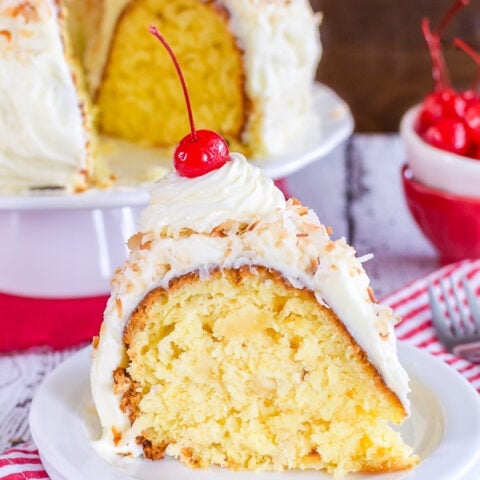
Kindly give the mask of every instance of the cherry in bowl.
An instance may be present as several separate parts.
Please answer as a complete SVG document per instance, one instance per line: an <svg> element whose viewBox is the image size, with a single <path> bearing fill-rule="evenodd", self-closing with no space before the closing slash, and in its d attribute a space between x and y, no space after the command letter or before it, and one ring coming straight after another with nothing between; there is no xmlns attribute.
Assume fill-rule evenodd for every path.
<svg viewBox="0 0 480 480"><path fill-rule="evenodd" d="M406 152L406 160L416 180L435 189L439 189L452 194L480 199L480 160L466 155L460 155L439 147L434 146L427 142L417 131L418 119L422 110L422 105L417 105L408 110L404 115L400 123L400 133Z"/></svg>

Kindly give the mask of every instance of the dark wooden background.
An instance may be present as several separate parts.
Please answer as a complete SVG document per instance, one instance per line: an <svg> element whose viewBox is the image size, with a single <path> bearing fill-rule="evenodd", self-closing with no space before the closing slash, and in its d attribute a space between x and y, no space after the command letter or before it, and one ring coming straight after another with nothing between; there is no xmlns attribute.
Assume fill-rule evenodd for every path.
<svg viewBox="0 0 480 480"><path fill-rule="evenodd" d="M324 53L318 71L318 79L332 88L348 102L354 114L357 132L397 132L400 118L404 111L419 101L432 89L431 62L420 28L421 18L430 17L432 28L439 22L443 15L454 2L450 0L310 0L314 9L324 14L321 32ZM452 20L445 32L444 39L446 59L454 86L458 88L466 88L472 85L476 74L476 65L465 53L452 46L452 39L459 37L480 52L480 0L472 0Z"/></svg>

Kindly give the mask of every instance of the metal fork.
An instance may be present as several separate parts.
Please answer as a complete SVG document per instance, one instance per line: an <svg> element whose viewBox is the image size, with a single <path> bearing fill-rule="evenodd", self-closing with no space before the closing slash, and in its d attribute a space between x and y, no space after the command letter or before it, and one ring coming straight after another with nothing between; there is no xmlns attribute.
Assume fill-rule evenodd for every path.
<svg viewBox="0 0 480 480"><path fill-rule="evenodd" d="M434 284L428 284L428 291L433 324L439 340L449 352L475 363L480 363L480 304L472 287L466 279L462 277L461 282L467 302L462 301L461 291L458 286L458 282L451 276L449 280L440 280L439 284L446 308L445 312L440 299L435 293ZM454 295L448 295L448 284Z"/></svg>

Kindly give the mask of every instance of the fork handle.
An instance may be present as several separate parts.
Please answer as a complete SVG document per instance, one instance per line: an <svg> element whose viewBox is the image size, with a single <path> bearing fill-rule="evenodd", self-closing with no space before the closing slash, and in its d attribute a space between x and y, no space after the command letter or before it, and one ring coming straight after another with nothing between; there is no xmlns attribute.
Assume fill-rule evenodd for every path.
<svg viewBox="0 0 480 480"><path fill-rule="evenodd" d="M473 342L459 345L455 346L452 350L453 354L467 359L468 360L473 363L480 363L480 341L476 341L478 342Z"/></svg>

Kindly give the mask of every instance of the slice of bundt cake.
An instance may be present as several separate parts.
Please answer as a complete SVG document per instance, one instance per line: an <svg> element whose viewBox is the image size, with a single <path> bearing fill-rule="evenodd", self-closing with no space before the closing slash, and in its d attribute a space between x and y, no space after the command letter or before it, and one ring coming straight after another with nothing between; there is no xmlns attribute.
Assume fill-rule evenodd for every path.
<svg viewBox="0 0 480 480"><path fill-rule="evenodd" d="M130 167L121 162L138 162L144 155L149 165L151 157L168 159L177 141L187 129L182 93L167 57L158 54L146 27L154 23L168 36L184 69L199 127L215 128L230 144L254 157L283 153L294 147L306 128L316 120L313 110L313 83L320 54L319 16L314 14L307 0L5 0L0 3L0 129L3 136L0 145L0 192L23 191L33 188L58 187L75 192L92 185L110 185L113 180L130 183L138 180ZM139 147L145 154L122 154L129 145ZM93 154L92 141L99 145ZM102 164L109 161L110 170Z"/></svg>
<svg viewBox="0 0 480 480"><path fill-rule="evenodd" d="M119 455L159 460L169 455L194 468L214 465L237 470L325 469L339 477L346 472L385 472L413 467L418 460L388 423L400 425L409 413L408 378L397 357L393 325L397 321L391 309L376 302L360 259L344 239L334 240L312 211L293 199L286 201L274 184L239 154L233 154L222 167L191 179L172 171L152 187L150 204L142 213L139 232L128 242L131 251L127 262L116 272L99 337L95 339L91 375L93 397L103 429L102 438L95 443L99 453L111 460Z"/></svg>

